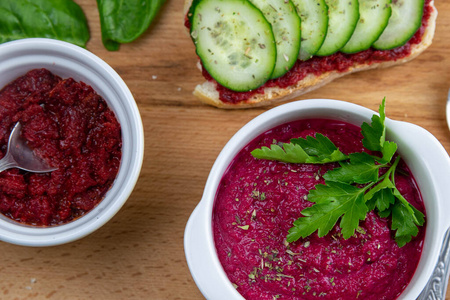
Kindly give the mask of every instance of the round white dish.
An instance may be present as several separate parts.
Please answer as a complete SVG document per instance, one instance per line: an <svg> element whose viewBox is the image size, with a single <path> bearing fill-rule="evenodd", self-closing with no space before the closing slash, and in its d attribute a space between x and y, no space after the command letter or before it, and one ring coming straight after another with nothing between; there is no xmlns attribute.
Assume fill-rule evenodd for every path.
<svg viewBox="0 0 450 300"><path fill-rule="evenodd" d="M370 123L370 119L375 112L361 106L342 101L323 99L312 99L293 102L276 107L260 115L248 123L237 132L224 147L215 162L208 177L202 198L189 219L186 226L184 239L185 253L188 265L194 280L202 293L207 299L243 299L228 279L218 259L214 243L211 218L217 189L223 174L238 152L253 139L262 133L272 128L287 122L301 119L316 118L326 118L344 121L359 126L364 122ZM450 193L450 186L448 182L450 175L450 158L446 151L435 137L423 128L409 123L392 120L386 117L387 139L396 142L398 146L398 151L413 173L423 197L425 204L427 216L427 224L425 240L422 256L416 271L410 283L398 299L403 300L416 299L423 290L432 274L440 253L441 247L445 232L450 225L448 214L450 210L450 203L447 198Z"/></svg>
<svg viewBox="0 0 450 300"><path fill-rule="evenodd" d="M36 227L19 224L0 214L0 240L15 244L30 246L49 246L67 243L81 238L93 232L102 226L116 214L126 201L134 188L142 166L144 147L144 139L142 121L135 101L129 89L117 73L105 62L87 50L69 43L50 39L31 38L9 42L0 45L0 89L13 80L33 69L44 68L63 78L72 78L90 85L100 95L104 98L110 108L115 114L121 126L122 138L122 157L119 172L112 186L103 199L94 209L78 219L63 225L48 227Z"/></svg>

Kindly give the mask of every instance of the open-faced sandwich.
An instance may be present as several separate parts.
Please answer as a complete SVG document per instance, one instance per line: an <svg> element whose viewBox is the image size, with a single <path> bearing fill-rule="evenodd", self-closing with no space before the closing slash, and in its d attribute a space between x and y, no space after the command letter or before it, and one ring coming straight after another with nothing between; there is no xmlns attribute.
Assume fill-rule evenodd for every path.
<svg viewBox="0 0 450 300"><path fill-rule="evenodd" d="M199 66L206 81L195 88L194 94L204 102L220 108L243 108L273 104L277 101L288 100L317 88L339 77L355 72L374 68L387 67L407 62L423 52L431 43L434 35L437 12L433 0L410 0L406 1L390 0L185 0L185 26L194 42L199 60Z"/></svg>

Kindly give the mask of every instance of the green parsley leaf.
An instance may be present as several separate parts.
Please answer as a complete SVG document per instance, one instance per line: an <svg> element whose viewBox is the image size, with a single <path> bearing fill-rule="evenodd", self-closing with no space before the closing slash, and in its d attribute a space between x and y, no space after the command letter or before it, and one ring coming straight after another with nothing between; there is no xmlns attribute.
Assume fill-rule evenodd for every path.
<svg viewBox="0 0 450 300"><path fill-rule="evenodd" d="M365 148L369 150L376 151L382 151L385 143L385 135L386 131L384 123L385 119L385 98L382 102L379 109L379 115L373 115L372 118L371 127L368 123L364 122L361 127L362 133L364 137L362 141Z"/></svg>
<svg viewBox="0 0 450 300"><path fill-rule="evenodd" d="M376 185L369 190L368 191L365 195L365 201L368 202L374 201L375 194L384 189L394 189L395 187L394 183L391 180L389 176L390 172L392 172L392 167L389 171L382 176L381 181L378 181Z"/></svg>
<svg viewBox="0 0 450 300"><path fill-rule="evenodd" d="M394 187L393 192L394 196L399 200L407 210L409 214L410 217L415 224L422 226L424 222L424 215L408 202L401 194L396 187L395 189Z"/></svg>
<svg viewBox="0 0 450 300"><path fill-rule="evenodd" d="M371 199L367 201L367 205L370 211L376 208L378 209L379 213L385 212L387 212L382 215L389 214L387 215L391 214L389 209L391 205L395 203L395 198L393 193L391 189L389 188L385 188L378 190Z"/></svg>
<svg viewBox="0 0 450 300"><path fill-rule="evenodd" d="M326 180L342 182L350 184L356 183L363 184L379 180L378 179L379 168L383 166L375 164L374 158L370 155L364 152L360 153L353 153L349 155L351 161L340 162L340 168L336 168L327 172L324 176L325 181Z"/></svg>
<svg viewBox="0 0 450 300"><path fill-rule="evenodd" d="M364 192L360 189L351 185L343 183L330 181L332 182L326 182L326 185L320 184L316 185L315 189L310 191L308 197L308 201L315 202L313 206L306 208L301 212L304 217L297 219L294 223L294 227L290 228L286 241L291 242L299 238L308 236L317 230L319 237L325 236L335 225L340 217L341 218L340 227L341 225L343 237L347 238L351 237L358 226L360 220L364 220L368 210L363 198Z"/></svg>
<svg viewBox="0 0 450 300"><path fill-rule="evenodd" d="M390 208L383 211L378 211L379 216L382 218L387 218L391 215L392 211L392 205ZM391 228L392 230L392 227Z"/></svg>
<svg viewBox="0 0 450 300"><path fill-rule="evenodd" d="M305 139L301 138L291 140L290 143L284 143L281 148L278 144L272 144L269 148L264 146L260 149L254 149L251 153L255 158L280 161L288 163L305 163L320 164L341 161L349 158L339 150L328 138L321 134L316 134L316 138L309 136Z"/></svg>
<svg viewBox="0 0 450 300"><path fill-rule="evenodd" d="M307 162L312 163L321 163L334 162L348 159L348 157L345 155L325 136L323 134L317 133L315 138L311 136L307 136L306 139L300 138L291 140L291 143L295 144L300 145L309 156Z"/></svg>
<svg viewBox="0 0 450 300"><path fill-rule="evenodd" d="M370 151L380 152L381 157L364 152L345 155L325 136L318 133L315 137L309 136L305 138L291 139L290 143L286 143L281 146L273 145L252 151L253 156L260 159L266 159L277 160L290 163L319 163L338 162L341 166L324 173L325 185L319 184L309 192L307 200L314 203L311 207L306 208L300 213L304 216L297 219L287 233L287 241L292 242L308 236L317 231L320 238L324 236L339 222L344 239L350 238L359 226L359 221L364 220L368 211L377 210L380 217L386 218L391 216L392 220L391 228L395 233L395 239L400 248L418 234L418 226L422 226L425 221L424 215L407 201L401 194L395 185L395 174L397 166L400 160L400 156L396 156L397 144L386 140L385 115L385 98L379 108L379 115L373 115L371 125L363 123L361 127L364 147ZM395 156L395 161L391 163Z"/></svg>
<svg viewBox="0 0 450 300"><path fill-rule="evenodd" d="M282 148L276 144L272 144L269 148L264 146L260 149L254 149L251 153L254 157L259 159L274 160L290 163L306 163L307 159L309 156L299 145L284 143Z"/></svg>
<svg viewBox="0 0 450 300"><path fill-rule="evenodd" d="M403 247L407 243L411 241L412 237L418 235L418 229L415 222L411 217L409 204L406 205L400 201L396 201L392 209L392 224L391 229L396 230L395 239L399 247ZM424 219L419 217L422 216L423 218L423 214L414 208L415 212L421 221L420 220L420 225L423 225Z"/></svg>
<svg viewBox="0 0 450 300"><path fill-rule="evenodd" d="M382 157L381 159L379 158L376 160L380 163L385 164L390 162L396 152L397 148L397 144L393 142L385 141L383 147L381 151L383 156Z"/></svg>

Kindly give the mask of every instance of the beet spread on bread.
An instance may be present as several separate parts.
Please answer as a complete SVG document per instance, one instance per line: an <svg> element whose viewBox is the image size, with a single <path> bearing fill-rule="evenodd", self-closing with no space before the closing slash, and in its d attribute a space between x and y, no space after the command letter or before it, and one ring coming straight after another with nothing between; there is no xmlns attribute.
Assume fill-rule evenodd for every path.
<svg viewBox="0 0 450 300"><path fill-rule="evenodd" d="M278 101L288 100L322 86L336 78L355 72L374 68L387 67L407 62L421 53L431 44L434 34L437 11L432 0L412 0L408 2L385 0L205 0L185 0L185 24L196 47L196 53L200 59L198 64L206 80L195 88L194 94L204 102L220 108L243 108L268 105Z"/></svg>

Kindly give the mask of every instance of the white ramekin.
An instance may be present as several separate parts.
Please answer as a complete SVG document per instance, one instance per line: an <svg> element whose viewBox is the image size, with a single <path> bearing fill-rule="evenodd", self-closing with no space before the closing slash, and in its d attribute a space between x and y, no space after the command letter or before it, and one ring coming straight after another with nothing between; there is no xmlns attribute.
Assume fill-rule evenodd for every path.
<svg viewBox="0 0 450 300"><path fill-rule="evenodd" d="M127 200L135 185L141 169L143 159L144 139L142 121L137 106L129 89L117 73L105 62L87 50L69 43L50 39L42 39L34 38L8 42L0 45L0 89L18 77L35 68L45 68L63 78L71 77L77 81L81 81L93 87L96 92L103 97L116 116L121 125L122 139L122 157L119 172L111 188L100 203L90 212L78 219L66 224L52 227L37 227L22 225L0 214L0 240L16 244L30 246L48 246L62 244L76 240L89 234L102 226L115 215Z"/></svg>
<svg viewBox="0 0 450 300"><path fill-rule="evenodd" d="M188 265L194 280L202 293L208 299L243 299L228 279L218 259L213 238L211 219L216 192L223 174L237 153L249 142L262 133L278 125L291 121L309 118L326 118L345 121L359 126L364 122L370 123L372 116L375 112L361 106L342 101L321 99L311 99L298 101L276 107L260 115L248 123L235 134L222 150L214 164L207 180L202 199L193 212L186 226L184 239L185 253ZM422 256L417 269L409 285L398 299L406 300L416 299L424 288L432 274L440 253L441 247L445 232L450 225L450 203L449 199L450 191L450 158L446 151L436 138L427 131L420 127L406 122L396 121L386 118L387 139L394 141L398 144L398 151L413 173L423 197L425 204L427 216L427 224L425 240ZM386 109L389 116L389 102Z"/></svg>

